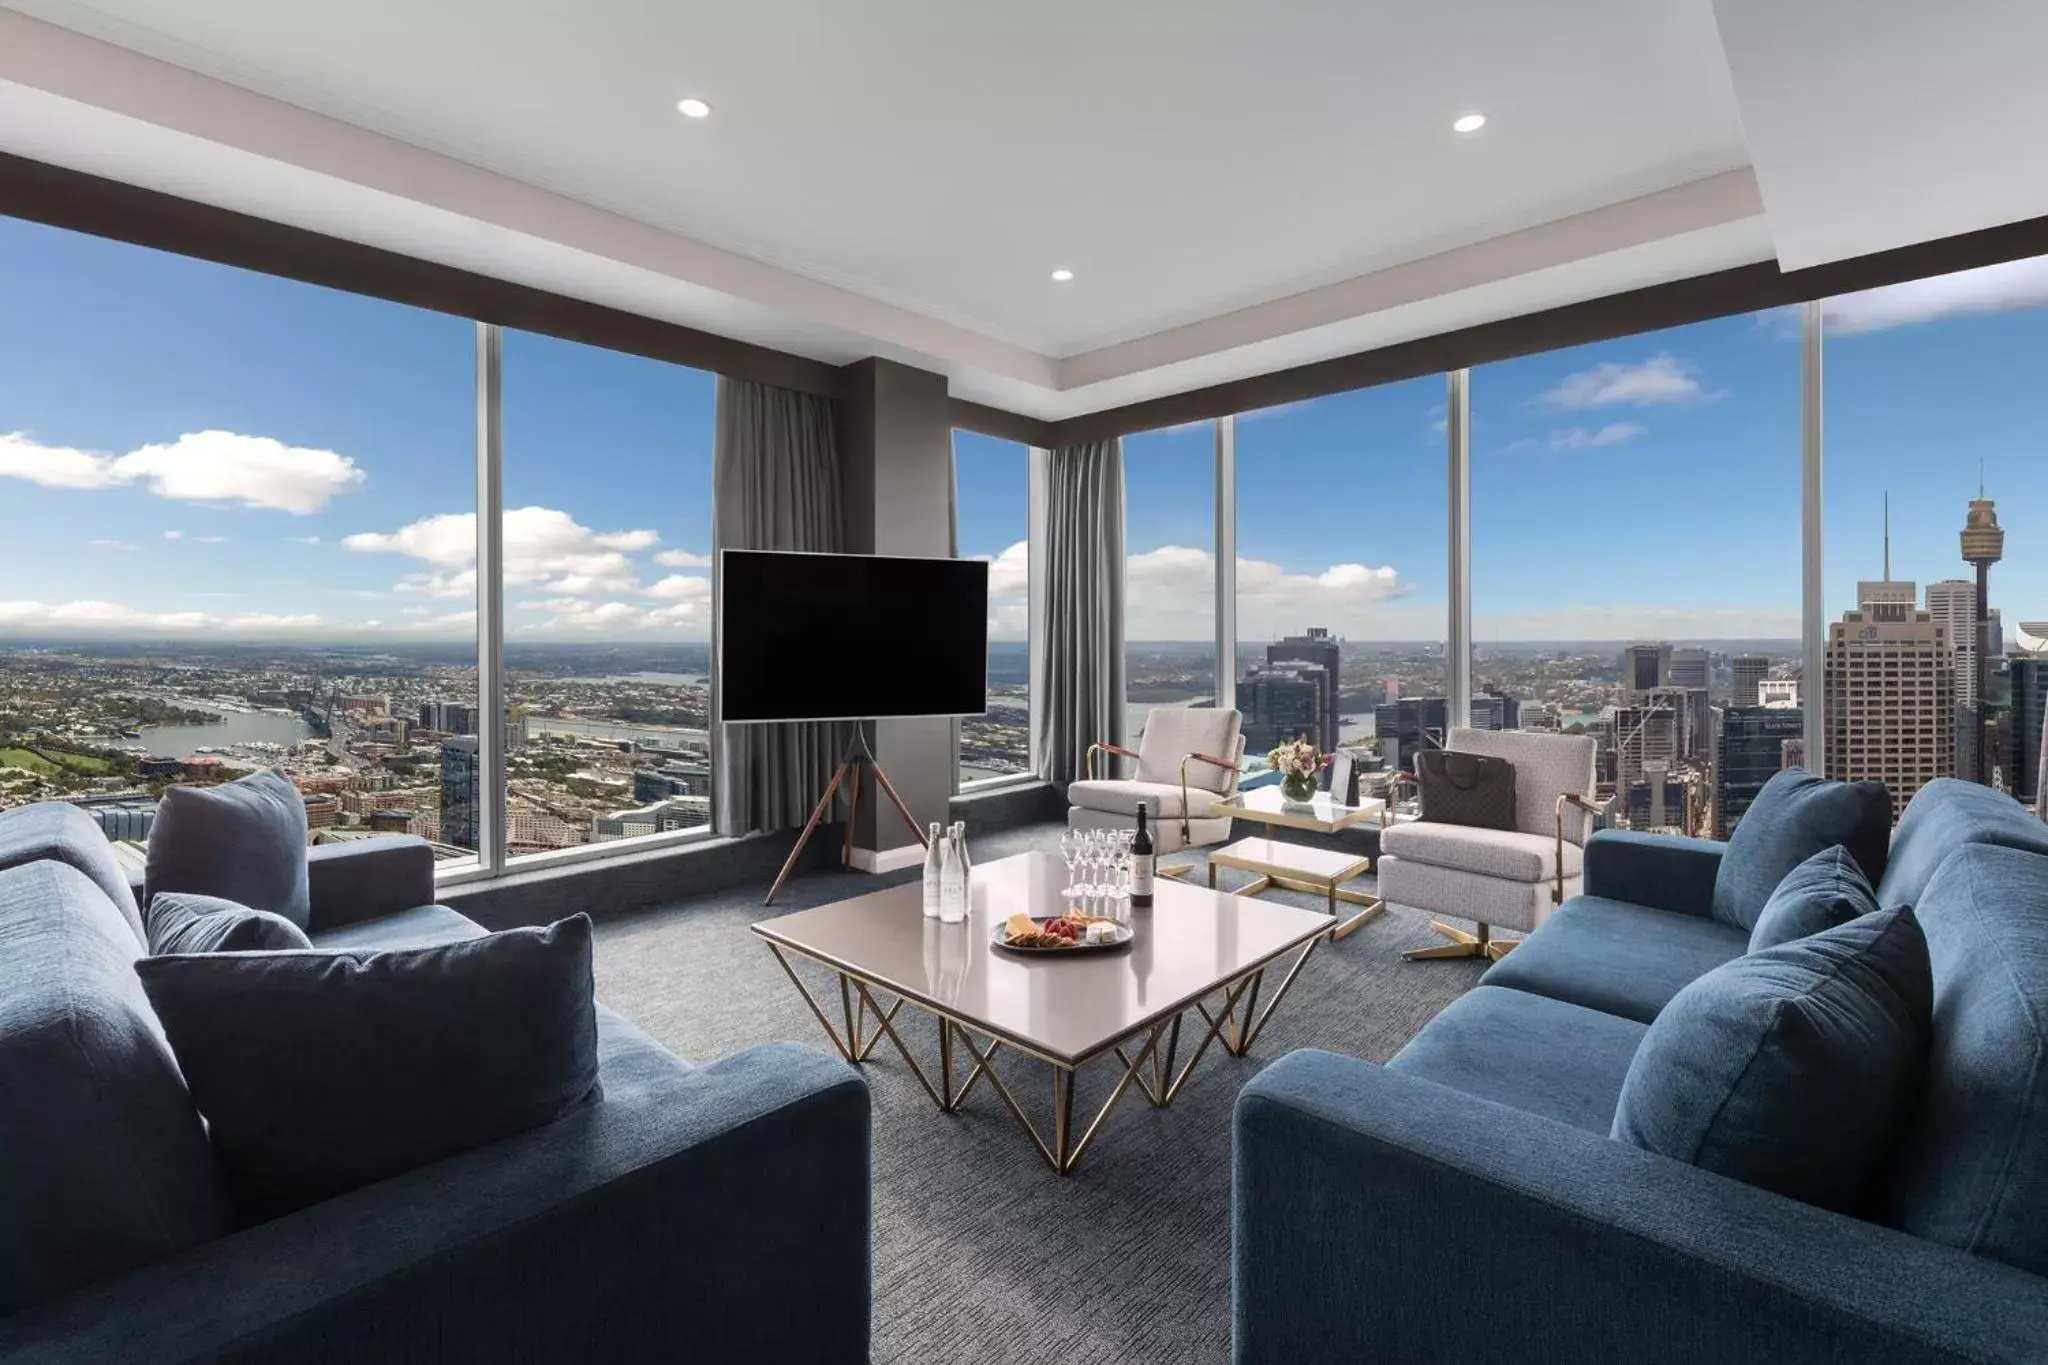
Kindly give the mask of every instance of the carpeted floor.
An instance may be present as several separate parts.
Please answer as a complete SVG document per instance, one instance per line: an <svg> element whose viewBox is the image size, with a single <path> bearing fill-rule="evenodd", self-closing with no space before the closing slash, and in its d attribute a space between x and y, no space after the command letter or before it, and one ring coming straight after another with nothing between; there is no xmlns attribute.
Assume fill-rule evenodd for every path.
<svg viewBox="0 0 2048 1365"><path fill-rule="evenodd" d="M1477 961L1402 964L1400 949L1437 942L1420 913L1392 908L1347 939L1318 949L1249 1058L1212 1048L1171 1108L1155 1111L1134 1089L1108 1120L1073 1175L1062 1180L1043 1164L994 1094L983 1085L955 1115L941 1115L885 1041L865 1068L873 1094L876 1238L874 1361L896 1363L1219 1361L1228 1358L1229 1114L1236 1090L1264 1064L1297 1047L1317 1047L1383 1061L1481 974ZM825 903L918 875L913 870L885 879L840 871L795 879L772 911L759 904L760 889L703 898L600 924L596 966L600 997L685 1058L702 1061L764 1041L795 1040L830 1049L817 1024L748 925L771 914ZM975 840L977 862L1056 843L1058 825L1039 825ZM1001 1073L1028 1108L1036 1094L1041 1122L1051 1107L1048 1070L1028 1059L1009 1058ZM1084 1071L1074 1112L1088 1115L1113 1081L1112 1062ZM920 1018L906 1036L935 1050L935 1026ZM1270 893L1307 906L1314 898Z"/></svg>

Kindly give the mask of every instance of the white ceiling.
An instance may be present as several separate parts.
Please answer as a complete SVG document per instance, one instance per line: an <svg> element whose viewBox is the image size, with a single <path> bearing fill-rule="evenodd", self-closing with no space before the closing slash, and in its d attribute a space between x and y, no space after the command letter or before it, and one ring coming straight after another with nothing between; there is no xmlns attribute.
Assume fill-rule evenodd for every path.
<svg viewBox="0 0 2048 1365"><path fill-rule="evenodd" d="M1911 199L1883 145L1817 179L1848 131L1815 114L1809 57L1841 84L1865 72L1884 34L1832 46L1830 24L1858 0L1590 0L1313 3L1309 0L1038 0L1033 4L654 0L354 0L346 6L250 0L0 0L0 125L0 148L839 362L878 353L947 372L957 394L1052 418L1778 254L1791 233L1807 262L1904 232L1956 231L1955 218L2048 212L2039 176L1994 199L1962 195L1972 164L1921 136L1908 150L1946 176L1944 209L1853 223L1806 187L1860 184L1859 214ZM1900 24L1888 74L1926 60L1927 35ZM1477 108L1491 121L1473 138L1452 134L1450 120ZM673 106L686 93L712 102L711 119L683 120Z"/></svg>

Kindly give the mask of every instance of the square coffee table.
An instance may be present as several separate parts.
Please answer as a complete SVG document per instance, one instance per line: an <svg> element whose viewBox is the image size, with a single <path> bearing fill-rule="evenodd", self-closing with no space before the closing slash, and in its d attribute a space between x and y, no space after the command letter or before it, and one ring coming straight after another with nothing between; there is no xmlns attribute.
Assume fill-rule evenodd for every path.
<svg viewBox="0 0 2048 1365"><path fill-rule="evenodd" d="M1209 853L1209 886L1214 887L1218 866L1254 872L1256 879L1236 893L1249 898L1273 886L1325 896L1334 915L1339 901L1363 908L1337 924L1331 937L1343 939L1384 910L1382 898L1343 885L1372 870L1373 857L1288 843L1275 837L1278 828L1297 829L1328 835L1356 825L1384 822L1386 804L1377 798L1351 806L1335 801L1328 792L1319 792L1308 802L1287 801L1276 785L1244 791L1217 803L1231 814L1265 825L1266 837L1239 840Z"/></svg>
<svg viewBox="0 0 2048 1365"><path fill-rule="evenodd" d="M1105 952L1064 951L1056 956L1021 956L993 946L993 933L1015 911L1046 918L1062 912L1068 870L1056 856L1035 851L982 864L972 870L971 909L965 923L949 925L922 916L922 884L911 883L756 923L752 931L763 938L842 1056L858 1065L887 1037L941 1112L955 1111L983 1078L1023 1128L1044 1160L1061 1175L1071 1172L1111 1111L1134 1083L1156 1107L1171 1103L1213 1041L1237 1056L1249 1051L1317 944L1333 927L1331 915L1274 903L1251 904L1233 895L1168 881L1156 883L1154 907L1133 912L1134 940L1126 947ZM994 1065L1006 1049L1050 1064L1053 1078L1053 1132L1042 1136ZM1075 1077L1081 1066L1112 1056L1121 1073L1108 1098L1080 1130L1073 1114ZM898 1020L905 1004L937 1021L939 1058L935 1077L906 1045ZM791 956L821 965L836 976L838 1024L791 964ZM1183 1018L1199 1016L1200 1039L1185 1060L1177 1060ZM1259 1009L1266 970L1291 954L1293 960ZM972 1063L955 1086L956 1047L964 1047Z"/></svg>

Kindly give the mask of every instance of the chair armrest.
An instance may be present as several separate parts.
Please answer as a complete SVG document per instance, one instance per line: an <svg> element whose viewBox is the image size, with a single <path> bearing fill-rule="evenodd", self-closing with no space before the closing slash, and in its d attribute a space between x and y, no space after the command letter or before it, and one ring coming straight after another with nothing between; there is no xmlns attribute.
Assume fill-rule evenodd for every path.
<svg viewBox="0 0 2048 1365"><path fill-rule="evenodd" d="M604 1099L547 1126L326 1202L0 1322L0 1358L13 1362L381 1361L712 1360L866 1361L871 1298L870 1116L867 1086L845 1063L806 1048L783 1044L749 1050L692 1071L657 1052L606 1066Z"/></svg>
<svg viewBox="0 0 2048 1365"><path fill-rule="evenodd" d="M1585 845L1583 889L1585 893L1702 917L1710 915L1715 881L1726 844L1704 839L1609 829L1596 832Z"/></svg>
<svg viewBox="0 0 2048 1365"><path fill-rule="evenodd" d="M1180 784L1182 799L1182 812L1181 816L1183 845L1192 844L1191 815L1191 795L1188 784L1188 768L1190 763L1199 762L1215 766L1226 771L1235 772L1238 766L1233 760L1197 751L1184 755L1180 764Z"/></svg>
<svg viewBox="0 0 2048 1365"><path fill-rule="evenodd" d="M1106 742L1097 742L1090 745L1084 758L1084 775L1087 780L1095 780L1094 767L1095 756L1098 751L1105 752L1135 760L1139 757L1137 753L1124 747Z"/></svg>
<svg viewBox="0 0 2048 1365"><path fill-rule="evenodd" d="M1618 1360L1667 1362L2038 1361L2048 1349L2048 1296L2042 1280L2010 1266L1772 1194L1597 1135L1359 1060L1299 1051L1268 1068L1241 1091L1234 1117L1232 1236L1233 1359L1240 1365L1319 1360Z"/></svg>
<svg viewBox="0 0 2048 1365"><path fill-rule="evenodd" d="M435 903L435 857L427 841L410 835L390 835L312 846L308 851L310 930L318 932Z"/></svg>

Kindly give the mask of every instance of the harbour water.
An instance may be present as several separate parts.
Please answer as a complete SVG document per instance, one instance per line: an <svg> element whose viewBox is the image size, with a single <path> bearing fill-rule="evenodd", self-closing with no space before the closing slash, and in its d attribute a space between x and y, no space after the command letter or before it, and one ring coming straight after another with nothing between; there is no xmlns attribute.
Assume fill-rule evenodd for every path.
<svg viewBox="0 0 2048 1365"><path fill-rule="evenodd" d="M215 711L220 718L216 724L144 726L139 741L123 747L136 748L158 757L186 757L205 749L232 753L249 746L275 746L280 749L293 749L313 735L309 727L296 715L267 711ZM180 700L177 705L194 710L213 710Z"/></svg>

